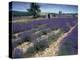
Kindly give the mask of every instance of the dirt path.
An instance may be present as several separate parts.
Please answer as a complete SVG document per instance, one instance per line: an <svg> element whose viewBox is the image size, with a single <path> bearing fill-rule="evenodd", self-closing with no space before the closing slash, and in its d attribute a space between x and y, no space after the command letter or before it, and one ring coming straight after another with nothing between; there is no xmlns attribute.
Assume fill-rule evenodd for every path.
<svg viewBox="0 0 80 60"><path fill-rule="evenodd" d="M59 51L59 46L60 48L61 43L64 39L65 38L68 36L77 25L76 25L72 27L69 31L65 33L54 42L48 47L50 48L46 48L44 51L36 53L35 56L36 57L40 57L53 56L57 56Z"/></svg>

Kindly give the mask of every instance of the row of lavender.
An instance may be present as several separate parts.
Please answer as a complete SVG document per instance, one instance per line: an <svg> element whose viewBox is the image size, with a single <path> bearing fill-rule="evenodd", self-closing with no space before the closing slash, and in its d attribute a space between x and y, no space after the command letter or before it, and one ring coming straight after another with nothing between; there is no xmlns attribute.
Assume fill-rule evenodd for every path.
<svg viewBox="0 0 80 60"><path fill-rule="evenodd" d="M16 47L17 45L21 44L21 43L29 40L29 41L32 41L33 39L36 40L36 38L40 37L44 33L44 30L45 32L50 32L53 31L55 28L59 28L62 29L63 31L68 31L69 30L69 26L74 26L77 22L76 18L66 18L65 20L64 18L60 18L58 19L58 18L54 20L54 19L50 19L50 20L39 20L39 21L33 21L28 24L25 24L25 23L13 23L13 26L12 26L13 29L12 30L13 30L13 32L23 32L18 34L18 36L15 35L15 34L13 34L12 42L13 42L13 47ZM37 28L34 27L35 25L37 25ZM46 24L47 26L45 26L44 24ZM38 27L42 25L42 27ZM29 31L27 31L29 29ZM36 34L36 32L38 33ZM28 27L30 27L28 28ZM34 37L36 37L34 38ZM59 20L60 19L60 20ZM39 26L38 25L39 25ZM43 25L44 25L44 26ZM29 29L30 28L30 29ZM53 30L52 30L53 29ZM24 32L23 31L24 31ZM42 32L43 32L43 33Z"/></svg>
<svg viewBox="0 0 80 60"><path fill-rule="evenodd" d="M24 41L28 41L29 40L29 43L31 39L34 42L34 44L36 43L37 45L36 46L38 46L39 43L36 43L37 41L34 41L34 40L37 40L36 38L38 38L38 40L41 40L39 39L43 35L47 34L44 32L42 33L41 31L48 31L48 32L51 32L56 29L55 28L60 28L60 29L66 30L67 27L71 27L71 26L74 26L75 24L77 24L77 18L57 18L57 19L49 19L49 20L39 20L39 21L33 21L27 24L26 23L13 23L13 27L12 28L13 28L13 34L14 32L22 32L22 33L19 34L19 36L16 39L13 39L13 41L14 43L12 45L16 47L18 45L22 44ZM77 35L76 35L78 33L74 31L77 31L77 28L75 30L73 30L73 32L65 39L66 42L68 40L72 41L75 40L75 42L74 43L72 42L70 43L71 45L70 46L73 46L69 48L69 47L67 49L71 49L72 48L74 50L74 48L77 48L77 41L76 41L77 40ZM46 46L48 45L46 44L47 42L46 39L40 42L40 43L43 43L41 45L44 46L44 42ZM41 27L38 27L42 25L42 28ZM62 46L66 44L63 44ZM46 27L45 25L47 25ZM28 29L29 31L27 31ZM19 42L20 44L18 44ZM72 48L74 46L74 48ZM39 48L36 48L39 49ZM52 30L52 29L54 29ZM23 31L25 31L23 32ZM38 35L40 35L38 36ZM19 39L19 38L21 38ZM24 38L26 38L24 39ZM16 41L18 41L16 42ZM76 43L76 45L75 44ZM75 50L75 51L77 51ZM44 26L43 25L44 25ZM35 26L36 26L36 27ZM69 30L69 29L68 29ZM38 33L38 34L37 34ZM51 34L51 33L50 33ZM75 35L76 35L76 36ZM45 36L46 37L46 36ZM17 40L16 39L17 39ZM34 39L34 40L33 39ZM71 39L71 40L70 40ZM16 40L16 41L15 40ZM69 43L69 42L68 42ZM72 43L72 44L71 43ZM16 44L17 44L17 45ZM68 45L68 44L67 44ZM16 45L16 46L15 45ZM39 46L40 47L40 46ZM42 48L42 47L41 47ZM61 48L62 48L62 47ZM72 54L72 53L71 54Z"/></svg>
<svg viewBox="0 0 80 60"><path fill-rule="evenodd" d="M13 30L13 32L22 32L22 33L18 34L18 36L16 36L16 35L14 36L14 34L13 34L12 42L13 42L13 45L14 47L17 46L18 42L19 44L25 41L29 40L29 41L33 39L35 40L32 36L35 36L35 38L37 38L40 37L42 35L42 32L41 31L50 32L53 31L54 29L59 28L65 31L68 31L70 26L74 26L77 22L76 18L66 18L64 19L65 18L49 19L49 20L39 20L39 21L33 21L27 24L26 23L13 23L13 26L12 26L13 29L12 30ZM38 34L35 34L35 32L38 32ZM28 29L29 31L27 31ZM25 31L23 32L23 31ZM28 39L26 40L26 39ZM35 35L34 35L35 34ZM36 35L36 36L35 35Z"/></svg>
<svg viewBox="0 0 80 60"><path fill-rule="evenodd" d="M58 18L54 19L40 20L36 21L35 19L34 21L27 23L12 23L12 27L13 33L19 32L27 30L30 30L34 28L40 28L37 26L44 24L48 25L47 26L47 27L55 29L56 28L61 28L65 29L67 25L73 26L74 25L77 23L77 18Z"/></svg>
<svg viewBox="0 0 80 60"><path fill-rule="evenodd" d="M35 52L43 50L49 47L49 44L52 44L50 43L50 40L52 43L53 39L52 40L50 39L51 37L55 37L56 36L56 38L60 37L58 35L60 35L61 30L59 29L51 31L49 28L48 29L45 29L45 31L49 31L46 34L45 32L42 32L44 30L33 32L33 31L25 31L25 32L23 32L21 34L19 34L19 36L16 39L13 39L12 43L13 43L12 46L13 46L14 55L13 55L14 57L22 57L22 55L24 55L25 53L27 53L27 56L26 57L29 56L30 53L32 55ZM25 46L24 47L20 47L21 45L24 44L24 41L25 43L30 43L30 44L28 44ZM28 34L28 32L30 33ZM15 52L18 52L18 53ZM31 37L29 38L29 37ZM24 38L26 38L24 39ZM46 43L44 44L44 43ZM18 47L18 46L20 46ZM19 53L19 54L18 54Z"/></svg>
<svg viewBox="0 0 80 60"><path fill-rule="evenodd" d="M72 33L68 35L69 36L65 38L63 42L61 48L60 46L60 51L59 55L71 55L79 53L78 52L78 27L76 27L72 32Z"/></svg>

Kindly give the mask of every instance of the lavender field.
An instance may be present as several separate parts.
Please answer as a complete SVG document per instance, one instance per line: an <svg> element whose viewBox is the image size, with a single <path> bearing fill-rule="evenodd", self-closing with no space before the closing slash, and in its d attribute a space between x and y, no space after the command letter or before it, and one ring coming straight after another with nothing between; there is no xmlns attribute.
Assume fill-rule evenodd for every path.
<svg viewBox="0 0 80 60"><path fill-rule="evenodd" d="M37 21L35 20L31 22L27 23L13 23L12 26L13 33L19 32L27 30L32 30L30 29L38 28L39 25L43 25L46 24L45 28L44 29L49 27L50 28L54 28L52 29L57 28L63 28L64 29L67 25L74 26L77 22L77 18L75 17L73 18L59 18L53 19L41 20Z"/></svg>
<svg viewBox="0 0 80 60"><path fill-rule="evenodd" d="M11 49L11 54L12 52L11 57L14 58L20 58L37 57L46 57L55 56L72 55L77 55L78 53L78 12L77 14L78 9L76 8L79 8L75 5L62 5L52 4L36 3L32 3L16 2L10 2L13 3L11 8L11 6L10 5L9 14L13 15L9 18L13 19L8 22L12 24L11 30L11 34L9 34L11 37L10 41L12 45L10 46L12 47L8 47Z"/></svg>
<svg viewBox="0 0 80 60"><path fill-rule="evenodd" d="M20 52L18 51L20 54L17 55L17 56L15 55L17 57L18 55L21 55L21 56L18 57L22 57L22 55L25 55L25 57L30 57L30 56L33 56L36 55L34 52L38 53L41 50L41 51L45 51L46 48L49 48L49 45L52 44L53 41L53 43L56 42L57 40L61 36L61 34L67 33L70 30L70 28L72 28L73 26L77 25L77 23L78 21L77 21L77 18L75 17L74 18L56 18L56 19L39 20L39 21L35 21L35 20L31 22L28 23L13 23L13 25L12 25L12 30L13 30L12 36L13 35L12 43L14 44L12 46L13 46L13 51L17 51L15 49L17 49L18 48L20 50L22 48L26 49L27 48L27 49L29 49L30 53L27 54L27 52L28 50L26 50L24 54L22 54L23 52ZM77 50L79 49L77 48L77 43L78 43L77 40L78 40L78 37L77 36L79 35L77 34L78 32L77 32L77 27L67 37L63 39L63 41L61 41L61 45L60 48L59 48L60 52L58 53L57 54L59 54L59 55L74 55L74 54L77 54ZM25 42L28 43L27 45L26 44L24 44ZM29 46L29 44L32 44L32 46ZM44 38L41 38L42 36L44 36ZM20 46L22 46L23 43L23 47L20 47ZM28 56L28 54L31 54ZM56 54L53 54L53 55L56 55ZM28 48L26 46L28 46ZM27 54L27 56L25 54ZM34 55L31 55L34 54ZM57 31L59 31L57 32ZM46 43L44 44L44 43ZM21 50L21 51L23 51ZM55 52L53 51L53 52ZM47 56L49 56L47 55ZM56 32L56 33L55 32ZM51 42L51 43L50 43ZM19 47L18 46L19 46ZM26 47L26 48L25 48ZM31 51L30 50L31 50ZM47 52L46 52L47 53ZM45 56L45 55L44 55ZM23 57L24 57L24 56Z"/></svg>
<svg viewBox="0 0 80 60"><path fill-rule="evenodd" d="M77 31L78 27L77 27L70 33L72 34L70 34L66 37L62 43L61 48L60 46L60 51L59 55L71 55L78 54L78 29Z"/></svg>

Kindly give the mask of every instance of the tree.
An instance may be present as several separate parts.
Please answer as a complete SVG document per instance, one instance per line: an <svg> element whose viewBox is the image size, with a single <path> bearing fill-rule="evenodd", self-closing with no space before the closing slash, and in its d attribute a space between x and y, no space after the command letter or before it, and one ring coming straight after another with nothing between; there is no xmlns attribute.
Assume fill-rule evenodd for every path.
<svg viewBox="0 0 80 60"><path fill-rule="evenodd" d="M63 14L62 13L62 11L59 11L59 15Z"/></svg>
<svg viewBox="0 0 80 60"><path fill-rule="evenodd" d="M30 5L30 9L28 9L28 13L32 15L34 19L35 18L38 17L40 15L41 9L40 11L40 6L36 3L31 3Z"/></svg>

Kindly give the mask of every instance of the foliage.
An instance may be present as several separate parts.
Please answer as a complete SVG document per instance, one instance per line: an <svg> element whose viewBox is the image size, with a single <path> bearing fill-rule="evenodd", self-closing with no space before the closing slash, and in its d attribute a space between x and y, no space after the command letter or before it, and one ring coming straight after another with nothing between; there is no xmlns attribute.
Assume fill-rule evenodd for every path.
<svg viewBox="0 0 80 60"><path fill-rule="evenodd" d="M30 8L31 9L27 9L29 14L32 14L33 18L34 18L38 17L41 10L39 8L41 7L36 3L31 3Z"/></svg>

